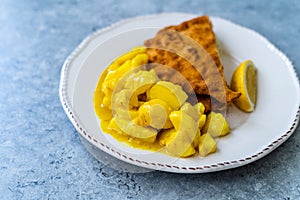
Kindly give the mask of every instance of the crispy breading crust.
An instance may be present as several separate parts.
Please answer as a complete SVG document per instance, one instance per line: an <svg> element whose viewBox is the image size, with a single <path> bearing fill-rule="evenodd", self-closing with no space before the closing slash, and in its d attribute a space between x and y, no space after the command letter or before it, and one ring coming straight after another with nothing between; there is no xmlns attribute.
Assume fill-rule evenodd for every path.
<svg viewBox="0 0 300 200"><path fill-rule="evenodd" d="M199 96L211 97L218 101L217 105L225 105L231 102L240 96L240 94L229 89L223 74L223 67L221 62L216 44L216 40L215 35L212 29L212 24L208 16L201 16L174 26L169 26L160 30L154 38L145 41L150 63L159 63L154 69L158 75L162 80L166 80L181 85L188 94L194 92ZM175 71L167 70L165 66L170 67L180 72L186 80L181 77L176 75ZM213 108L211 103L206 103L207 110L211 110Z"/></svg>

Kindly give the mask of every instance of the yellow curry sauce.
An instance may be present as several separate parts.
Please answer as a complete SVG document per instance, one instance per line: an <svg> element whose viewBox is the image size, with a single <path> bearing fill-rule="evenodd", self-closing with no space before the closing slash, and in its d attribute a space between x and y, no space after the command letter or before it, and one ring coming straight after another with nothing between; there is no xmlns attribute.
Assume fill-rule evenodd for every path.
<svg viewBox="0 0 300 200"><path fill-rule="evenodd" d="M104 92L102 87L105 80L109 71L110 70L114 70L121 67L127 61L134 58L138 55L142 55L146 51L145 47L136 47L131 51L123 55L115 60L109 67L105 69L98 81L94 94L93 101L94 99L94 109L97 115L101 121L101 127L104 132L110 134L114 138L120 142L125 143L130 146L136 148L145 150L156 151L160 151L163 147L157 140L153 143L144 142L125 134L121 134L114 130L108 128L109 123L113 116L112 110L103 105L103 100L105 96ZM144 61L139 60L137 61L133 61L136 66L143 64ZM146 59L143 56L142 59ZM142 56L138 57L139 58Z"/></svg>
<svg viewBox="0 0 300 200"><path fill-rule="evenodd" d="M184 92L180 86L166 81L161 81L153 70L148 71L143 68L136 68L149 62L145 47L138 47L116 59L102 74L97 84L94 94L94 109L101 122L101 127L104 132L109 134L118 141L135 148L152 151L159 151L166 154L178 157L188 157L193 155L198 151L200 156L205 156L216 151L216 144L214 137L226 135L230 129L224 117L214 113L210 113L207 121L204 112L204 105L200 103L192 106L188 101L188 95ZM206 127L204 134L200 133L203 127ZM210 134L215 132L214 136Z"/></svg>
<svg viewBox="0 0 300 200"><path fill-rule="evenodd" d="M94 95L94 108L97 115L100 118L101 122L101 127L104 132L109 134L114 138L120 142L124 143L132 147L144 150L157 151L163 150L164 146L160 145L157 139L154 143L152 143L144 142L125 134L119 134L118 132L108 128L109 123L113 116L112 110L107 109L107 108L102 105L104 94L102 91L102 85L105 78L108 72L108 68L102 73L101 77L98 82L97 85Z"/></svg>

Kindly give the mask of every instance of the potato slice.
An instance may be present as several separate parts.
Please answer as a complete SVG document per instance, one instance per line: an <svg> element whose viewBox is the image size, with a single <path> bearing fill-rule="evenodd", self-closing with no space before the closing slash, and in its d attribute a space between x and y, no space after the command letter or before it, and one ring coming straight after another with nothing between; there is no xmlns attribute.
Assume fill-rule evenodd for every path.
<svg viewBox="0 0 300 200"><path fill-rule="evenodd" d="M206 123L205 124L202 129L203 134L204 133L208 133L213 137L225 136L226 135L230 132L230 128L226 120L222 114L220 113L211 112L207 117Z"/></svg>
<svg viewBox="0 0 300 200"><path fill-rule="evenodd" d="M196 131L197 133L198 126L197 122L193 121L195 120L187 114L181 111L173 111L169 116L172 123L176 131L186 131L188 136L191 138L191 142L194 138L195 136Z"/></svg>
<svg viewBox="0 0 300 200"><path fill-rule="evenodd" d="M113 91L114 91L116 85L121 77L132 68L131 67L132 61L130 60L128 60L117 69L115 70L110 70L106 76L104 81L102 85L102 90L103 92L108 90Z"/></svg>
<svg viewBox="0 0 300 200"><path fill-rule="evenodd" d="M164 81L159 81L149 90L150 99L160 99L168 103L172 109L173 110L178 110L181 106L187 99L188 97L187 95L182 89L179 85L176 85L170 82Z"/></svg>
<svg viewBox="0 0 300 200"><path fill-rule="evenodd" d="M166 147L167 152L172 155L178 157L186 157L194 155L196 151L195 150L193 146L191 145L190 138L189 139L185 132L179 131L177 131L174 137L169 140L167 140Z"/></svg>
<svg viewBox="0 0 300 200"><path fill-rule="evenodd" d="M192 155L196 152L192 144L195 139L199 129L198 128L198 123L190 116L184 112L180 111L173 111L169 116L172 123L175 129L175 135L171 139L167 140L166 145L167 152L175 156L180 157L187 157Z"/></svg>
<svg viewBox="0 0 300 200"><path fill-rule="evenodd" d="M149 89L153 86L152 85L156 83L159 79L154 71L155 70L148 71L144 71L142 70L124 77L126 79L125 82L124 87L125 89L129 89L135 92L136 96L137 95L144 93Z"/></svg>
<svg viewBox="0 0 300 200"><path fill-rule="evenodd" d="M128 60L130 60L137 56L138 54L142 54L146 52L146 48L142 46L140 47L136 47L129 52L126 53L114 60L112 64L109 66L109 70L115 70L119 68L122 64ZM147 60L148 62L148 59Z"/></svg>
<svg viewBox="0 0 300 200"><path fill-rule="evenodd" d="M193 118L196 122L198 121L200 117L200 113L195 107L190 104L191 103L185 102L187 103L184 103L180 109L183 112L187 114Z"/></svg>
<svg viewBox="0 0 300 200"><path fill-rule="evenodd" d="M131 90L127 89L124 89L119 92L113 95L112 98L111 102L113 110L114 110L117 114L120 109L123 109L128 110L132 107L136 107L139 105L138 98L135 94L134 96L133 93Z"/></svg>
<svg viewBox="0 0 300 200"><path fill-rule="evenodd" d="M205 106L200 102L194 105L194 106L198 111L200 114L204 114L205 110Z"/></svg>
<svg viewBox="0 0 300 200"><path fill-rule="evenodd" d="M160 132L158 136L158 141L160 145L165 146L168 142L169 144L169 141L173 139L176 135L177 134L175 129L173 128L169 129L167 129Z"/></svg>
<svg viewBox="0 0 300 200"><path fill-rule="evenodd" d="M199 151L199 155L203 157L211 153L214 153L216 150L216 143L214 139L210 134L206 133L204 134L200 137L198 149Z"/></svg>
<svg viewBox="0 0 300 200"><path fill-rule="evenodd" d="M169 114L171 113L171 109L166 102L163 101L159 99L153 99L147 102L146 102L140 106L138 113L139 113L138 118L139 123L138 124L142 126L150 126L157 129L162 129L162 128L166 129L174 127L173 126L169 118Z"/></svg>
<svg viewBox="0 0 300 200"><path fill-rule="evenodd" d="M138 126L128 119L120 117L115 117L116 125L126 134L130 136L138 139L142 141L151 143L155 142L157 134L157 132L155 129L147 127Z"/></svg>
<svg viewBox="0 0 300 200"><path fill-rule="evenodd" d="M142 54L138 54L132 59L132 63L131 68L135 68L145 64L148 63L148 55L144 53L140 53Z"/></svg>

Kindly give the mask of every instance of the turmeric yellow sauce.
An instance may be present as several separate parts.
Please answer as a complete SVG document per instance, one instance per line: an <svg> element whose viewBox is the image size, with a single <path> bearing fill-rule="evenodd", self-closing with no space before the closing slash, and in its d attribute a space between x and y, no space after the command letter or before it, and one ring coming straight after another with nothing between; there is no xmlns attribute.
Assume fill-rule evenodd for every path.
<svg viewBox="0 0 300 200"><path fill-rule="evenodd" d="M200 156L205 156L216 151L216 142L214 138L228 134L230 129L224 117L220 114L211 112L206 118L204 105L200 103L193 105L187 102L188 96L181 87L170 82L160 80L154 70L148 70L138 67L148 63L148 57L145 47L138 47L116 59L102 74L97 84L94 95L94 109L101 122L101 127L104 132L109 134L115 139L134 148L152 151L159 151L166 154L178 157L188 157L193 155L198 151Z"/></svg>
<svg viewBox="0 0 300 200"><path fill-rule="evenodd" d="M116 131L113 130L108 128L109 123L113 116L112 111L103 106L102 104L104 96L104 92L103 94L102 89L103 82L108 72L108 68L102 74L97 84L96 89L94 95L94 109L97 115L101 120L101 128L104 132L109 134L115 139L118 141L128 145L134 148L143 149L141 150L158 151L162 151L163 153L164 146L160 145L158 141L158 140L153 143L149 143L141 141L125 134L121 134Z"/></svg>
<svg viewBox="0 0 300 200"><path fill-rule="evenodd" d="M103 84L106 78L109 71L118 68L124 64L127 60L135 58L138 54L142 54L146 51L144 47L137 47L130 52L122 56L117 59L107 68L105 70L102 74L97 84L94 94L94 109L97 115L101 121L101 129L106 133L110 134L113 138L134 148L143 149L141 150L157 151L162 150L164 146L160 145L158 141L152 143L144 142L138 139L136 139L130 136L125 134L121 134L113 129L108 128L110 122L113 117L112 110L103 105L103 102L105 95L103 91ZM134 60L134 64L137 66L143 64L143 62ZM137 57L140 58L141 56ZM122 72L125 73L126 71Z"/></svg>

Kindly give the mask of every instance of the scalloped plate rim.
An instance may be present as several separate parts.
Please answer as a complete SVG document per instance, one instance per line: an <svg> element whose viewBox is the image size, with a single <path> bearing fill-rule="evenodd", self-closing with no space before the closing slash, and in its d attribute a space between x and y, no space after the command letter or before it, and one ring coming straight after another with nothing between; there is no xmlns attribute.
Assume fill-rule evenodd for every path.
<svg viewBox="0 0 300 200"><path fill-rule="evenodd" d="M147 19L151 19L163 16L173 15L192 16L190 17L197 16L189 13L161 13L163 14L158 14L139 16L122 20L107 27L94 32L85 38L81 43L68 57L65 61L62 67L59 88L59 95L62 106L65 112L72 123L81 136L91 143L93 145L107 153L121 160L134 165L151 169L180 173L203 173L228 169L238 167L255 161L265 156L282 144L292 135L298 125L299 119L300 105L298 105L298 109L289 129L278 138L267 145L268 147L253 155L252 156L237 160L230 160L225 162L212 164L208 166L202 166L189 168L185 166L170 166L157 163L152 163L148 161L140 160L136 160L133 158L129 158L120 152L113 151L107 146L91 136L83 127L84 127L73 113L71 102L67 89L69 79L68 79L70 67L72 67L72 61L82 52L89 42L99 35L132 21ZM283 53L263 36L257 32L239 25L227 20L217 17L209 16L212 18L220 20L224 20L228 22L232 25L249 31L257 36L257 38L261 40L283 60L290 71L295 77L295 81L299 82L298 76L292 63L284 53ZM299 91L299 85L298 87L298 93Z"/></svg>

